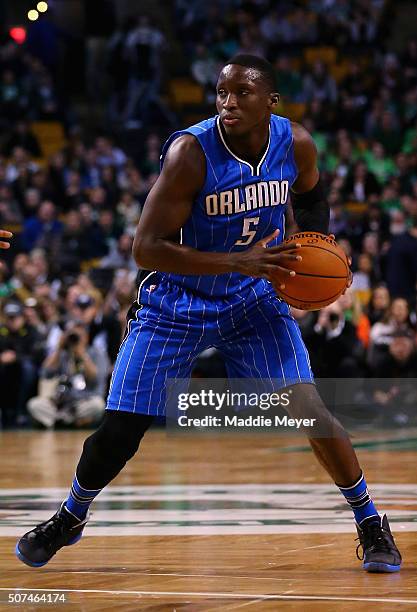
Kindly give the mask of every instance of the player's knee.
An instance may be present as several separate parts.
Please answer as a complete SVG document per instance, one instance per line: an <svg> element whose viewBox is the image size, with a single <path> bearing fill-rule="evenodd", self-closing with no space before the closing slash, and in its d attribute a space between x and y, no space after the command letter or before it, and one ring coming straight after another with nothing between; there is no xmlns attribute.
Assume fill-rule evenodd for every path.
<svg viewBox="0 0 417 612"><path fill-rule="evenodd" d="M289 413L293 418L314 420L315 426L324 434L331 435L332 432L343 430L342 426L334 416L328 409L321 398L315 386L310 384L299 384L291 387L291 398L290 403L287 409Z"/></svg>
<svg viewBox="0 0 417 612"><path fill-rule="evenodd" d="M153 418L146 415L132 415L128 413L115 413L111 412L106 414L102 423L98 429L84 441L84 452L95 457L95 459L103 464L110 462L124 464L137 452L141 440L144 434L152 422Z"/></svg>

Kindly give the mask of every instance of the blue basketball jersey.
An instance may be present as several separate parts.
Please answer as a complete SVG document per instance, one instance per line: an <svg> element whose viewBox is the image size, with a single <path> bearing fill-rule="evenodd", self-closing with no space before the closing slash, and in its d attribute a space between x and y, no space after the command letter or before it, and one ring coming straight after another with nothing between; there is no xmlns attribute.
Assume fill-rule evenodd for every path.
<svg viewBox="0 0 417 612"><path fill-rule="evenodd" d="M274 388L286 387L293 384L314 382L307 351L298 326L287 304L276 296L271 284L266 279L249 277L238 273L197 276L152 272L141 283L138 298L116 361L107 402L107 409L154 415L164 415L166 407L166 385L168 380L189 379L196 360L206 348L215 347L223 357L229 378L259 378L273 381ZM268 145L262 158L255 167L233 154L223 138L218 117L214 117L172 135L163 147L161 166L172 142L183 133L194 134L201 146L206 159L206 175L205 184L193 203L191 215L182 228L182 243L201 251L222 252L242 252L278 228L282 231L275 243L281 242L284 235L286 210L289 191L297 175L293 152L293 139L289 120L280 117L271 116Z"/></svg>
<svg viewBox="0 0 417 612"><path fill-rule="evenodd" d="M193 134L198 141L206 157L206 177L204 186L194 202L191 215L181 230L181 243L201 251L224 252L243 251L253 246L256 242L279 228L280 235L270 246L280 243L283 239L285 228L285 215L289 191L298 174L294 159L292 130L289 120L272 114L270 122L269 139L265 153L256 167L239 158L231 151L226 143L221 130L219 116L212 117L186 129L173 133L164 145L161 158L161 169L167 152L174 139L184 134ZM227 297L256 281L252 278L238 273L196 276L166 273L166 279L205 296Z"/></svg>

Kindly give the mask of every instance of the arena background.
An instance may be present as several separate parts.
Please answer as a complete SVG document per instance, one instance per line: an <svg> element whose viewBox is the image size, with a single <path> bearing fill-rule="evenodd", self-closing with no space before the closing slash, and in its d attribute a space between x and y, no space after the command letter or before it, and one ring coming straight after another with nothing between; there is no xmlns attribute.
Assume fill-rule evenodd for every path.
<svg viewBox="0 0 417 612"><path fill-rule="evenodd" d="M242 2L238 0L160 2L55 0L36 9L36 2L1 2L0 93L0 225L14 232L11 249L2 255L0 274L1 322L0 335L0 368L2 427L32 427L33 419L27 413L27 401L38 394L43 361L57 346L61 333L74 321L83 321L89 332L88 348L99 364L99 382L90 392L103 395L124 327L125 314L135 294L136 267L130 255L133 236L146 196L158 174L161 145L170 132L214 114L215 84L220 65L237 51L264 55L274 64L281 101L277 112L300 122L313 134L319 152L320 168L331 208L331 230L353 261L353 286L338 302L320 313L295 312L312 359L316 377L417 377L416 333L417 215L417 55L415 3L378 0L257 1ZM195 376L223 376L222 362L214 351L207 351L198 362ZM384 411L395 408L387 387L374 400ZM89 418L74 423L59 419L56 425L85 424ZM45 417L43 426L55 425Z"/></svg>
<svg viewBox="0 0 417 612"><path fill-rule="evenodd" d="M417 3L398 0L168 0L49 0L0 0L0 227L14 231L10 249L0 251L0 605L13 602L22 610L56 609L47 598L57 593L71 610L261 610L318 610L324 611L417 609L416 561L417 357L416 327L417 218ZM379 576L364 573L355 555L356 535L351 512L329 477L313 457L305 436L250 431L203 436L193 432L177 437L156 426L145 437L138 454L93 504L93 514L81 543L60 552L46 568L34 570L19 563L14 552L17 538L53 513L66 496L85 437L102 416L109 378L140 275L131 256L132 239L147 195L158 175L161 145L170 132L214 114L215 84L219 67L237 51L264 55L274 64L281 100L278 113L300 122L313 134L319 153L320 171L331 208L331 230L352 259L353 284L344 297L319 313L294 311L310 353L314 372L320 379L336 381L342 400L351 381L365 381L355 396L355 413L348 413L356 450L378 508L387 514L405 562L400 574ZM193 373L196 379L224 376L223 364L215 350L202 354ZM81 350L88 353L98 373L90 386L73 373ZM59 363L59 376L50 377L50 362ZM289 213L288 232L296 229Z"/></svg>

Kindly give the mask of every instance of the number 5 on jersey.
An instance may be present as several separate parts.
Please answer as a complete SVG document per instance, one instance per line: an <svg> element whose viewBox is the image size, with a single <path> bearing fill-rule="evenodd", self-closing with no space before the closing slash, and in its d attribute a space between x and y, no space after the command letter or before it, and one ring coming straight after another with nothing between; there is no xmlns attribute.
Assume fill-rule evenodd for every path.
<svg viewBox="0 0 417 612"><path fill-rule="evenodd" d="M235 245L244 246L248 245L252 242L256 235L258 229L250 229L252 228L256 228L259 222L260 217L259 216L255 217L248 217L244 218L242 234L242 238L245 236L246 240L239 239L234 243Z"/></svg>

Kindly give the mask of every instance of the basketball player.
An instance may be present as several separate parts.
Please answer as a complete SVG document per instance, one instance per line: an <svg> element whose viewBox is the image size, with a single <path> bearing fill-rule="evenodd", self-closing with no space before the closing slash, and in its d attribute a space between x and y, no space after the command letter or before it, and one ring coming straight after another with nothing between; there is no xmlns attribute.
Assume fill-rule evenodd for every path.
<svg viewBox="0 0 417 612"><path fill-rule="evenodd" d="M12 232L10 232L6 230L0 229L0 237L3 238L10 238L13 236ZM9 249L10 247L10 243L4 241L0 241L0 249Z"/></svg>
<svg viewBox="0 0 417 612"><path fill-rule="evenodd" d="M153 272L143 280L116 363L108 398L106 415L98 430L86 439L69 495L53 517L25 534L15 547L18 558L30 566L44 566L60 548L79 541L88 518L88 508L96 496L114 478L137 451L141 439L156 415L164 415L164 387L167 379L189 378L196 357L209 346L216 346L224 356L230 378L279 378L283 388L292 389L292 409L331 426L335 437L309 439L314 452L352 508L364 556L364 569L376 572L398 572L402 559L393 539L386 516L380 518L368 492L366 482L347 434L324 406L316 390L307 353L297 325L286 303L277 298L269 279L270 273L278 274L281 287L292 274L291 263L299 256L295 248L280 244L284 236L284 217L289 191L300 231L328 232L329 211L319 179L315 146L309 134L300 126L271 113L278 102L272 67L268 62L252 55L238 55L224 66L217 83L217 116L172 135L163 148L161 173L146 202L134 242L133 253L137 263ZM180 231L183 239L175 240Z"/></svg>

